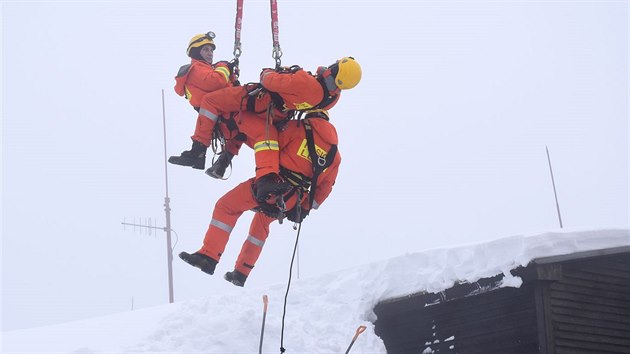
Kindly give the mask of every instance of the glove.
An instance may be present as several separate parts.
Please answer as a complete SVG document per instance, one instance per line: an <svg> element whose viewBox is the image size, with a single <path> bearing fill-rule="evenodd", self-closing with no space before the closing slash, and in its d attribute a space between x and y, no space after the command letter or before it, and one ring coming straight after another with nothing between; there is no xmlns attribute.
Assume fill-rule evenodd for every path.
<svg viewBox="0 0 630 354"><path fill-rule="evenodd" d="M287 211L285 215L287 219L295 223L301 223L306 217L309 213L309 210L301 208L300 209L300 215L298 215L297 210L298 212L298 208L295 207Z"/></svg>

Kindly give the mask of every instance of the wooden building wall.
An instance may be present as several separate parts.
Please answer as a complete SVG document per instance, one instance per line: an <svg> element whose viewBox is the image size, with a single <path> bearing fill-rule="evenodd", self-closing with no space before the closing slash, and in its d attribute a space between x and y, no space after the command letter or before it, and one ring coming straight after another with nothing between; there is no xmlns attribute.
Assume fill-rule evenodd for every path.
<svg viewBox="0 0 630 354"><path fill-rule="evenodd" d="M549 283L545 290L546 315L550 317L550 329L547 334L549 342L547 349L548 353L568 354L591 353L630 353L630 254L599 257L593 259L568 262L562 263L562 279Z"/></svg>
<svg viewBox="0 0 630 354"><path fill-rule="evenodd" d="M389 353L490 353L531 354L630 353L630 252L591 258L534 263L513 272L523 278L524 284L519 288L498 288L501 276L481 280L474 284L460 284L439 294L425 293L379 303L374 310L378 317L375 323L376 334L382 338Z"/></svg>

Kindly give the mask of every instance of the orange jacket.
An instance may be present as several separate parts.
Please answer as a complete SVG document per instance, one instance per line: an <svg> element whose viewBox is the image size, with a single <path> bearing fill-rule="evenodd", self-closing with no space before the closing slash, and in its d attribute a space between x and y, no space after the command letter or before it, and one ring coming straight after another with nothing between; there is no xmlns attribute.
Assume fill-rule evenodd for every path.
<svg viewBox="0 0 630 354"><path fill-rule="evenodd" d="M298 172L308 177L313 177L312 164L309 155L307 144L305 129L302 123L295 120L287 122L287 128L279 134L280 158L280 165L285 168L295 172ZM315 144L318 155L325 156L330 150L332 144L338 144L338 136L335 128L331 123L324 119L320 118L306 118L310 123L312 127ZM313 206L315 209L324 202L331 192L336 179L341 160L340 152L337 151L332 164L319 175L317 182L317 188L315 192ZM302 204L303 208L308 209L307 198Z"/></svg>
<svg viewBox="0 0 630 354"><path fill-rule="evenodd" d="M295 72L277 72L273 71L263 72L260 83L266 90L277 93L283 98L285 109L290 110L307 110L314 107L319 104L324 100L324 89L316 77L302 69L300 69ZM317 107L323 109L329 109L334 106L339 97L339 93L336 99L325 107Z"/></svg>
<svg viewBox="0 0 630 354"><path fill-rule="evenodd" d="M180 68L176 78L175 91L178 95L186 97L193 107L200 107L201 98L207 93L218 90L232 85L230 82L230 72L229 68L225 62L221 62L211 65L203 61L192 59L190 64L185 65Z"/></svg>

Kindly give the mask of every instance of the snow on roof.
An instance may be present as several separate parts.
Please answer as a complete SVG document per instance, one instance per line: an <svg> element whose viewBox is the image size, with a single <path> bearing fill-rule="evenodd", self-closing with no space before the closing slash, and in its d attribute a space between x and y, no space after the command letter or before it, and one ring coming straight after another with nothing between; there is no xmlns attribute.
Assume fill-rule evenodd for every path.
<svg viewBox="0 0 630 354"><path fill-rule="evenodd" d="M508 272L519 266L525 266L533 260L590 251L630 246L630 231L626 229L553 232L529 236L519 235L499 239L486 243L427 250L316 277L293 281L288 299L284 336L284 344L287 354L300 352L319 353L344 352L359 325L366 325L369 329L358 338L351 351L358 353L385 353L385 348L381 340L374 334L372 322L376 319L372 309L381 301L420 292L438 292L449 288L460 281L470 282L504 273L503 286L520 286L521 280ZM153 308L53 326L3 333L2 353L113 353L139 352L164 353L235 353L256 352L259 346L262 315L262 294L269 295L269 301L263 349L265 353L278 352L280 347L282 307L287 284L278 284L264 289L235 288L228 293Z"/></svg>

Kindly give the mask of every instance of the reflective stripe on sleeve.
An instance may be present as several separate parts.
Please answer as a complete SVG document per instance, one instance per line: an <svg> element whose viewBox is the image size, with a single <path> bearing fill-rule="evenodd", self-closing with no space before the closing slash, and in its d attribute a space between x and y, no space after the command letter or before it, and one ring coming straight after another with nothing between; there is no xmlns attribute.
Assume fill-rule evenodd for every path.
<svg viewBox="0 0 630 354"><path fill-rule="evenodd" d="M279 151L279 145L278 141L272 140L264 140L266 141L261 141L254 144L254 151L257 152L261 151L272 150Z"/></svg>
<svg viewBox="0 0 630 354"><path fill-rule="evenodd" d="M218 66L220 67L215 68L215 71L221 73L224 77L226 80L226 82L229 82L230 73L228 68L222 66Z"/></svg>

